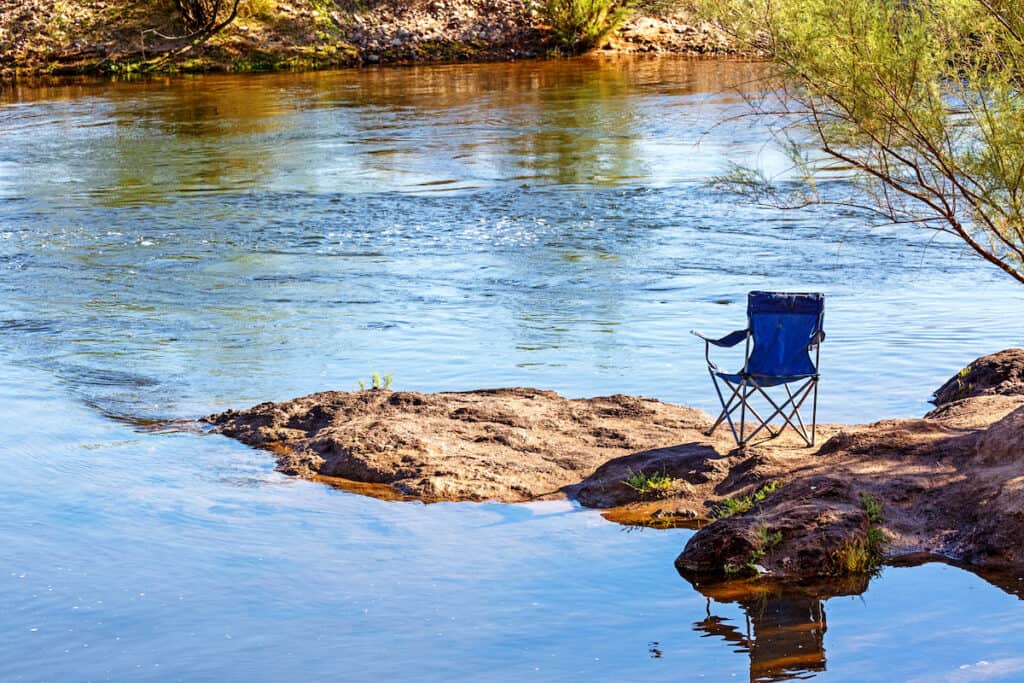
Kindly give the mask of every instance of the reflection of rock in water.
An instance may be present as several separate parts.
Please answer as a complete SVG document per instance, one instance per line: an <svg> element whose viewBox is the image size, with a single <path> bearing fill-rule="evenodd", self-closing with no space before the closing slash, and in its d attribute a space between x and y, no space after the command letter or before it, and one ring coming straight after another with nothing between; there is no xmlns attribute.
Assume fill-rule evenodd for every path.
<svg viewBox="0 0 1024 683"><path fill-rule="evenodd" d="M750 682L782 681L812 678L815 673L826 669L824 640L827 624L823 601L829 597L862 593L867 588L867 577L848 579L802 586L785 586L767 581L737 581L708 587L695 587L708 598L706 618L694 624L694 629L736 645L737 652L748 652L750 659ZM740 604L746 615L745 624L739 627L713 613L712 602Z"/></svg>

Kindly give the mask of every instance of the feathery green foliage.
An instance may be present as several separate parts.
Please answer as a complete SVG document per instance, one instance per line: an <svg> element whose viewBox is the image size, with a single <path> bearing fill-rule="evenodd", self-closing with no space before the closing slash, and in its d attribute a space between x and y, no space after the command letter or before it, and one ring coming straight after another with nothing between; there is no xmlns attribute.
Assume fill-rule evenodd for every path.
<svg viewBox="0 0 1024 683"><path fill-rule="evenodd" d="M808 185L798 201L778 195L779 185L755 173L733 173L722 179L740 192L758 192L790 205L829 200L858 207L893 222L909 223L957 235L979 255L1024 283L1024 0L744 0L696 0L700 11L732 31L740 43L767 50L777 68L771 90L776 95L757 102L759 111L773 115L780 139L791 139L795 126L810 132L825 156L795 155L797 175L808 181L825 170L851 175L858 183L852 196L823 198L815 186Z"/></svg>
<svg viewBox="0 0 1024 683"><path fill-rule="evenodd" d="M571 54L577 54L585 51L596 45L601 39L621 25L633 12L632 2L622 2L618 0L541 0L540 5L541 14L545 21L550 24L559 43L560 48Z"/></svg>

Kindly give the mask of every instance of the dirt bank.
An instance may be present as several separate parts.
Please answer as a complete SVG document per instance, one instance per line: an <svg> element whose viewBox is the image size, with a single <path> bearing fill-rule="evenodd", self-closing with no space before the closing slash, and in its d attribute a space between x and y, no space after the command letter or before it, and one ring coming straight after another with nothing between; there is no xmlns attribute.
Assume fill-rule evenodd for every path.
<svg viewBox="0 0 1024 683"><path fill-rule="evenodd" d="M383 391L329 392L206 417L215 431L276 453L282 472L376 485L360 493L436 500L495 500L515 502L567 494L589 507L608 508L612 520L661 525L692 521L701 527L678 558L677 566L686 577L705 583L760 571L784 580L870 571L878 560L931 554L987 568L1024 567L1024 394L1018 381L1024 370L1024 350L1014 349L977 360L940 389L937 408L922 419L887 420L868 425L820 427L820 448L801 448L794 437L786 435L739 452L722 429L707 438L708 414L646 398L623 396L568 400L552 392L524 388L429 394Z"/></svg>
<svg viewBox="0 0 1024 683"><path fill-rule="evenodd" d="M84 73L131 73L143 71L238 71L323 68L394 63L508 60L543 57L555 46L550 28L545 26L532 3L515 0L242 0L239 15L232 24L202 44L193 47L170 0L85 0L77 2L42 0L0 0L0 77ZM600 53L731 54L734 50L723 34L704 22L697 21L683 3L648 2L618 32L597 46Z"/></svg>

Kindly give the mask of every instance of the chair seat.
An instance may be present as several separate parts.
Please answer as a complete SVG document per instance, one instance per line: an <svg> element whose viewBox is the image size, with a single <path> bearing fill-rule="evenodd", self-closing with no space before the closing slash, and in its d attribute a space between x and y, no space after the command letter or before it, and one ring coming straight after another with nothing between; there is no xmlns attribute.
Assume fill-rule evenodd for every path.
<svg viewBox="0 0 1024 683"><path fill-rule="evenodd" d="M806 374L783 376L771 376L755 375L742 373L729 373L721 371L714 371L715 375L733 384L737 384L746 379L759 386L764 387L772 387L807 379L816 376L813 374Z"/></svg>

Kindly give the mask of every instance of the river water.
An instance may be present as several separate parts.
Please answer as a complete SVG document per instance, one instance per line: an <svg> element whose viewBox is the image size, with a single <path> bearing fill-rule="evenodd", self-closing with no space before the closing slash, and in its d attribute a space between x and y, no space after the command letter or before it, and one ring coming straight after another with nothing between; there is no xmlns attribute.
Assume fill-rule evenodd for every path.
<svg viewBox="0 0 1024 683"><path fill-rule="evenodd" d="M690 531L627 530L568 503L426 505L378 501L276 474L270 457L218 436L138 430L138 418L186 418L329 388L350 389L373 371L393 372L397 389L431 390L533 385L572 395L638 393L711 410L715 400L691 328L724 333L744 324L744 294L751 289L816 290L828 295L820 415L827 421L861 421L926 412L931 391L976 356L1020 343L1023 290L948 238L872 224L836 207L776 213L709 189L707 181L735 161L782 173L784 162L732 86L756 87L757 65L665 60L579 61L159 80L140 83L77 82L0 91L0 681L672 680L1024 680L1024 581L1012 575L990 582L945 564L887 569L867 587L823 586L757 596L703 595L677 576L671 564Z"/></svg>

